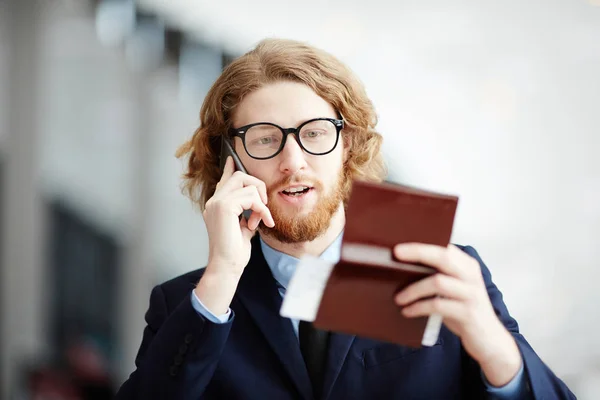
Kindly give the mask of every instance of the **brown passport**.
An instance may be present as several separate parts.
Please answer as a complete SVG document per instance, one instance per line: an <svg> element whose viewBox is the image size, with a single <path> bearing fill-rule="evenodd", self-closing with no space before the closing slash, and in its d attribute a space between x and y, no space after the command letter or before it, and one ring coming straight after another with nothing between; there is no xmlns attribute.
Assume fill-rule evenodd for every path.
<svg viewBox="0 0 600 400"><path fill-rule="evenodd" d="M394 258L392 249L398 243L417 242L445 246L449 244L458 200L456 196L446 195L390 183L380 184L354 181L348 205L340 261L334 266L321 299L314 325L322 329L352 334L413 347L420 347L429 317L415 318L405 318L393 299L395 294L410 284L435 273L435 269L426 266L399 262Z"/></svg>

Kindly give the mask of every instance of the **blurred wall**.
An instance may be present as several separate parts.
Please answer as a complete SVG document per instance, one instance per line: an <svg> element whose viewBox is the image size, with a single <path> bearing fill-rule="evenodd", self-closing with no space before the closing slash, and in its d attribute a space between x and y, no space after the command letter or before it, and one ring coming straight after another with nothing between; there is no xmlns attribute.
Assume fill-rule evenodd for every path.
<svg viewBox="0 0 600 400"><path fill-rule="evenodd" d="M7 21L7 10L8 6L7 2L0 2L0 144L1 148L5 148L4 141L7 135L7 120L8 90L8 69L9 33L9 29Z"/></svg>
<svg viewBox="0 0 600 400"><path fill-rule="evenodd" d="M205 233L201 216L181 194L179 187L182 164L174 158L175 149L194 131L197 124L199 104L179 92L179 77L175 65L140 67L119 48L103 46L98 39L92 11L83 6L79 8L56 7L44 13L43 51L40 57L44 66L41 86L43 133L40 143L44 196L61 199L95 224L118 237L124 245L126 253L122 273L122 356L118 363L120 379L131 372L144 325L143 319L152 285L204 265L207 255ZM209 68L210 74L196 74L205 80L204 86L208 87L219 71L221 59L218 54L218 69ZM123 46L135 46L134 42Z"/></svg>
<svg viewBox="0 0 600 400"><path fill-rule="evenodd" d="M3 129L2 139L1 238L1 251L0 304L2 308L0 367L2 374L2 397L7 399L6 392L13 383L23 365L46 355L45 336L46 317L45 299L48 295L44 283L43 254L45 217L38 189L39 170L37 141L39 137L38 78L38 55L39 49L37 16L28 9L32 5L21 2L4 2L2 6L3 16L1 21L4 26L0 49L3 60L0 76L4 78L2 102L4 111L0 125Z"/></svg>
<svg viewBox="0 0 600 400"><path fill-rule="evenodd" d="M554 371L578 389L584 399L600 392L600 338L592 333L600 327L597 290L600 226L600 162L595 151L600 147L600 113L600 7L584 2L517 2L433 8L423 4L406 6L392 20L380 19L378 39L368 41L351 55L354 66L363 76L382 118L380 127L388 144L390 166L406 182L461 195L454 241L474 245L486 261L524 335ZM377 64L377 74L368 72Z"/></svg>
<svg viewBox="0 0 600 400"><path fill-rule="evenodd" d="M3 389L8 391L23 365L48 359L54 351L48 344L48 300L51 295L43 280L48 262L43 219L26 213L37 208L43 214L49 201L58 201L100 230L114 236L123 246L125 253L121 274L121 356L114 366L120 381L131 372L144 325L143 319L152 285L206 264L206 237L201 216L181 193L179 188L182 163L174 158L175 149L195 130L202 93L186 94L179 91L180 77L175 65L162 65L158 68L142 69L129 62L120 48L102 46L97 36L93 7L85 3L63 3L50 6L32 2L3 3L0 24L0 88L0 120L0 146L9 167L5 172L10 182L3 193L9 202L4 208L10 223L3 223L4 247L11 250L4 254L2 339L4 382ZM213 62L194 86L207 90L221 68L221 53L207 51ZM30 19L35 27L16 23ZM26 208L26 198L36 199Z"/></svg>

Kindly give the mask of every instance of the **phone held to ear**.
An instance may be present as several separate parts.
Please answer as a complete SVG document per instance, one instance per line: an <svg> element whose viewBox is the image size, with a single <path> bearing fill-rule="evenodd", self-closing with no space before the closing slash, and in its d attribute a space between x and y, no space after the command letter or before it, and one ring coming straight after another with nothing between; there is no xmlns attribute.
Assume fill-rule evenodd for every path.
<svg viewBox="0 0 600 400"><path fill-rule="evenodd" d="M220 170L223 171L225 166L226 161L228 156L232 156L236 169L246 174L248 174L239 157L231 144L223 135L221 138L220 167ZM246 220L249 220L253 210L244 210L242 214Z"/></svg>
<svg viewBox="0 0 600 400"><path fill-rule="evenodd" d="M233 158L236 169L246 174L248 174L239 157L233 148L230 142L223 137L221 139L221 144L220 167L222 172L224 169L227 157L230 156Z"/></svg>

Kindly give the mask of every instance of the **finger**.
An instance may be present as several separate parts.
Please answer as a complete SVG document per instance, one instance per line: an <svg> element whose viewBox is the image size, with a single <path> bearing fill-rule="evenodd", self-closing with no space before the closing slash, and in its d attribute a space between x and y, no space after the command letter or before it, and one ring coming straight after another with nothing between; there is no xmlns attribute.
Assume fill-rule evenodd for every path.
<svg viewBox="0 0 600 400"><path fill-rule="evenodd" d="M434 245L419 243L404 243L394 246L394 255L400 260L406 262L419 263L431 266L435 268L442 273L460 278L465 278L465 274L458 265L460 265L456 260L456 253L450 251L445 247Z"/></svg>
<svg viewBox="0 0 600 400"><path fill-rule="evenodd" d="M248 228L248 222L245 218L241 218L240 221L240 227L242 231L242 233L247 240L250 240L255 235L256 231Z"/></svg>
<svg viewBox="0 0 600 400"><path fill-rule="evenodd" d="M235 200L239 206L238 215L242 213L245 210L253 210L252 215L248 224L249 229L256 229L261 219L269 227L274 227L274 221L270 211L262 201L255 187L251 186L239 190L236 194Z"/></svg>
<svg viewBox="0 0 600 400"><path fill-rule="evenodd" d="M473 271L481 275L481 268L478 261L472 256L459 248L455 245L449 243L448 248L449 253L457 260L460 260L461 265L466 265L470 266Z"/></svg>
<svg viewBox="0 0 600 400"><path fill-rule="evenodd" d="M225 181L229 179L233 174L235 171L235 167L233 159L231 156L228 156L226 160L226 161L221 178L221 181Z"/></svg>
<svg viewBox="0 0 600 400"><path fill-rule="evenodd" d="M255 230L258 227L262 218L262 215L253 212L247 222L248 222L248 226L253 228L251 229Z"/></svg>
<svg viewBox="0 0 600 400"><path fill-rule="evenodd" d="M421 280L408 286L395 296L396 303L401 306L407 305L424 298L438 295L446 298L458 300L466 300L469 296L469 286L457 278L438 273Z"/></svg>
<svg viewBox="0 0 600 400"><path fill-rule="evenodd" d="M267 194L266 185L263 181L253 176L244 173L240 171L235 171L232 175L223 185L222 190L226 191L233 190L250 186L254 186L257 189L261 199L264 204L268 204L268 198Z"/></svg>
<svg viewBox="0 0 600 400"><path fill-rule="evenodd" d="M465 314L465 305L459 301L445 298L435 297L436 298L419 301L402 309L402 314L406 317L411 318L427 316L434 314L440 314L445 319L450 319L460 321L464 319Z"/></svg>
<svg viewBox="0 0 600 400"><path fill-rule="evenodd" d="M248 225L249 229L256 230L260 224L261 220L264 221L265 225L271 228L274 227L274 222L269 210L266 207L262 206L258 212L254 209L248 221ZM256 202L252 204L262 204L257 202Z"/></svg>
<svg viewBox="0 0 600 400"><path fill-rule="evenodd" d="M257 218L257 224L261 220L265 220L265 225L272 227L275 225L270 211L262 201L255 186L247 186L228 193L224 188L217 196L213 196L207 203L212 202L218 204L220 208L227 212L231 212L237 216L241 215L246 210L252 210L251 217ZM252 221L248 221L250 229L256 229Z"/></svg>

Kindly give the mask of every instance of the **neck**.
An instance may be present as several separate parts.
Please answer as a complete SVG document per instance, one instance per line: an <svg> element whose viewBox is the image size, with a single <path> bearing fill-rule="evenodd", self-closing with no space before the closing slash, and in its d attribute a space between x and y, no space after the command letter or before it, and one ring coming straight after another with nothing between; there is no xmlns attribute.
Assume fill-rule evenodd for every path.
<svg viewBox="0 0 600 400"><path fill-rule="evenodd" d="M296 243L283 243L275 239L268 235L263 235L262 240L272 248L286 254L296 258L300 258L304 255L320 256L333 242L343 230L345 223L345 212L343 204L340 204L340 206L332 218L330 225L324 233L312 241Z"/></svg>

